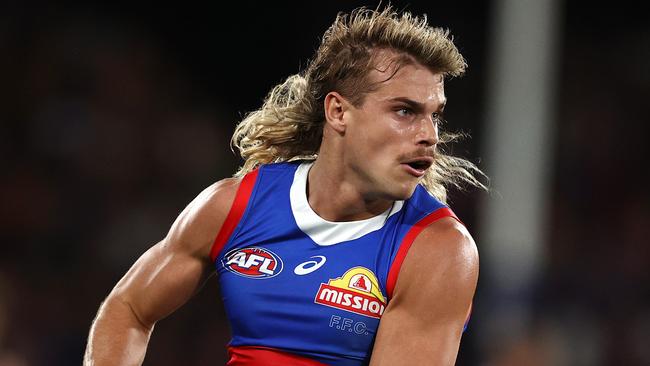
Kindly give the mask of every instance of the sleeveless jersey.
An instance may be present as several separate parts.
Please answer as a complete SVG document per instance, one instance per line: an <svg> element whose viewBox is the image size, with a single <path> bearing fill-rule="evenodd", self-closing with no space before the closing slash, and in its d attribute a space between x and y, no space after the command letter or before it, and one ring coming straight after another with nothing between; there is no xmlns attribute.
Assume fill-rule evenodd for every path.
<svg viewBox="0 0 650 366"><path fill-rule="evenodd" d="M228 348L230 358L228 365L236 366L265 365L320 365L355 366L368 364L380 319L390 299L403 260L411 244L423 228L443 217L455 217L451 210L433 197L420 184L408 200L395 202L391 208L382 214L365 220L349 222L329 222L319 217L309 206L306 195L307 174L312 163L293 162L264 165L243 177L232 207L210 253L219 277L221 293L232 333L232 339Z"/></svg>

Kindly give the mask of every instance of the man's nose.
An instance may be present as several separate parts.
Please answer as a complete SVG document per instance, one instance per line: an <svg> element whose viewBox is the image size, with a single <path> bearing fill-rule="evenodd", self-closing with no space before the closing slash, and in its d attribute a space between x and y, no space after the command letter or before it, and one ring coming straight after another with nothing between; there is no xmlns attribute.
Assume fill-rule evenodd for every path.
<svg viewBox="0 0 650 366"><path fill-rule="evenodd" d="M422 144L427 146L431 146L435 145L439 142L438 129L437 122L431 117L425 117L420 120L419 129L417 136L417 143Z"/></svg>

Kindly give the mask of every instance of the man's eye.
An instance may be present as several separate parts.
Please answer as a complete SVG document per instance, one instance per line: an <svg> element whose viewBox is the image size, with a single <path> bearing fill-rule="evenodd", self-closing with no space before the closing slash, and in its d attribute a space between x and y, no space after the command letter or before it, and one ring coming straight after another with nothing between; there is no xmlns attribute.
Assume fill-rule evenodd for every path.
<svg viewBox="0 0 650 366"><path fill-rule="evenodd" d="M412 114L413 113L411 109L409 108L401 108L397 110L397 114L399 114L401 116L408 116Z"/></svg>
<svg viewBox="0 0 650 366"><path fill-rule="evenodd" d="M432 119L436 124L440 124L444 122L444 120L441 114L436 112L435 112L433 113L432 114Z"/></svg>

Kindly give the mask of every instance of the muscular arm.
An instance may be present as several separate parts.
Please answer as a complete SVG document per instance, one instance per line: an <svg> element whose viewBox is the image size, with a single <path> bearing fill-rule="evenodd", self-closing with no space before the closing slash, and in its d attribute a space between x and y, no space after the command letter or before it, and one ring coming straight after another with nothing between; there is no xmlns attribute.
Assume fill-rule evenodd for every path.
<svg viewBox="0 0 650 366"><path fill-rule="evenodd" d="M166 237L142 255L113 289L101 306L91 328L84 360L84 366L121 365L140 365L143 360L150 335L156 322L170 314L189 299L209 276L211 271L209 252L218 231L223 223L234 198L240 180L226 179L215 184L205 190L190 203L175 221Z"/></svg>
<svg viewBox="0 0 650 366"><path fill-rule="evenodd" d="M475 290L478 277L478 254L473 240L464 227L452 218L444 218L432 224L423 230L413 243L403 263L395 288L393 296L381 320L370 364L372 366L395 365L453 365L456 359L463 327L468 313Z"/></svg>

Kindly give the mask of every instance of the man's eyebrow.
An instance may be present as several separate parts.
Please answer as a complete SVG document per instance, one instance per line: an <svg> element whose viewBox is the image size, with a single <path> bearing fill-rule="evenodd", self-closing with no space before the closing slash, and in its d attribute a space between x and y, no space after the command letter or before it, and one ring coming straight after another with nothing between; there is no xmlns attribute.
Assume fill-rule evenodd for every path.
<svg viewBox="0 0 650 366"><path fill-rule="evenodd" d="M390 102L400 102L406 104L414 110L419 112L425 110L425 104L411 99L406 97L397 97L389 99ZM446 103L446 98L440 105L437 110L439 112L445 111L444 110Z"/></svg>

